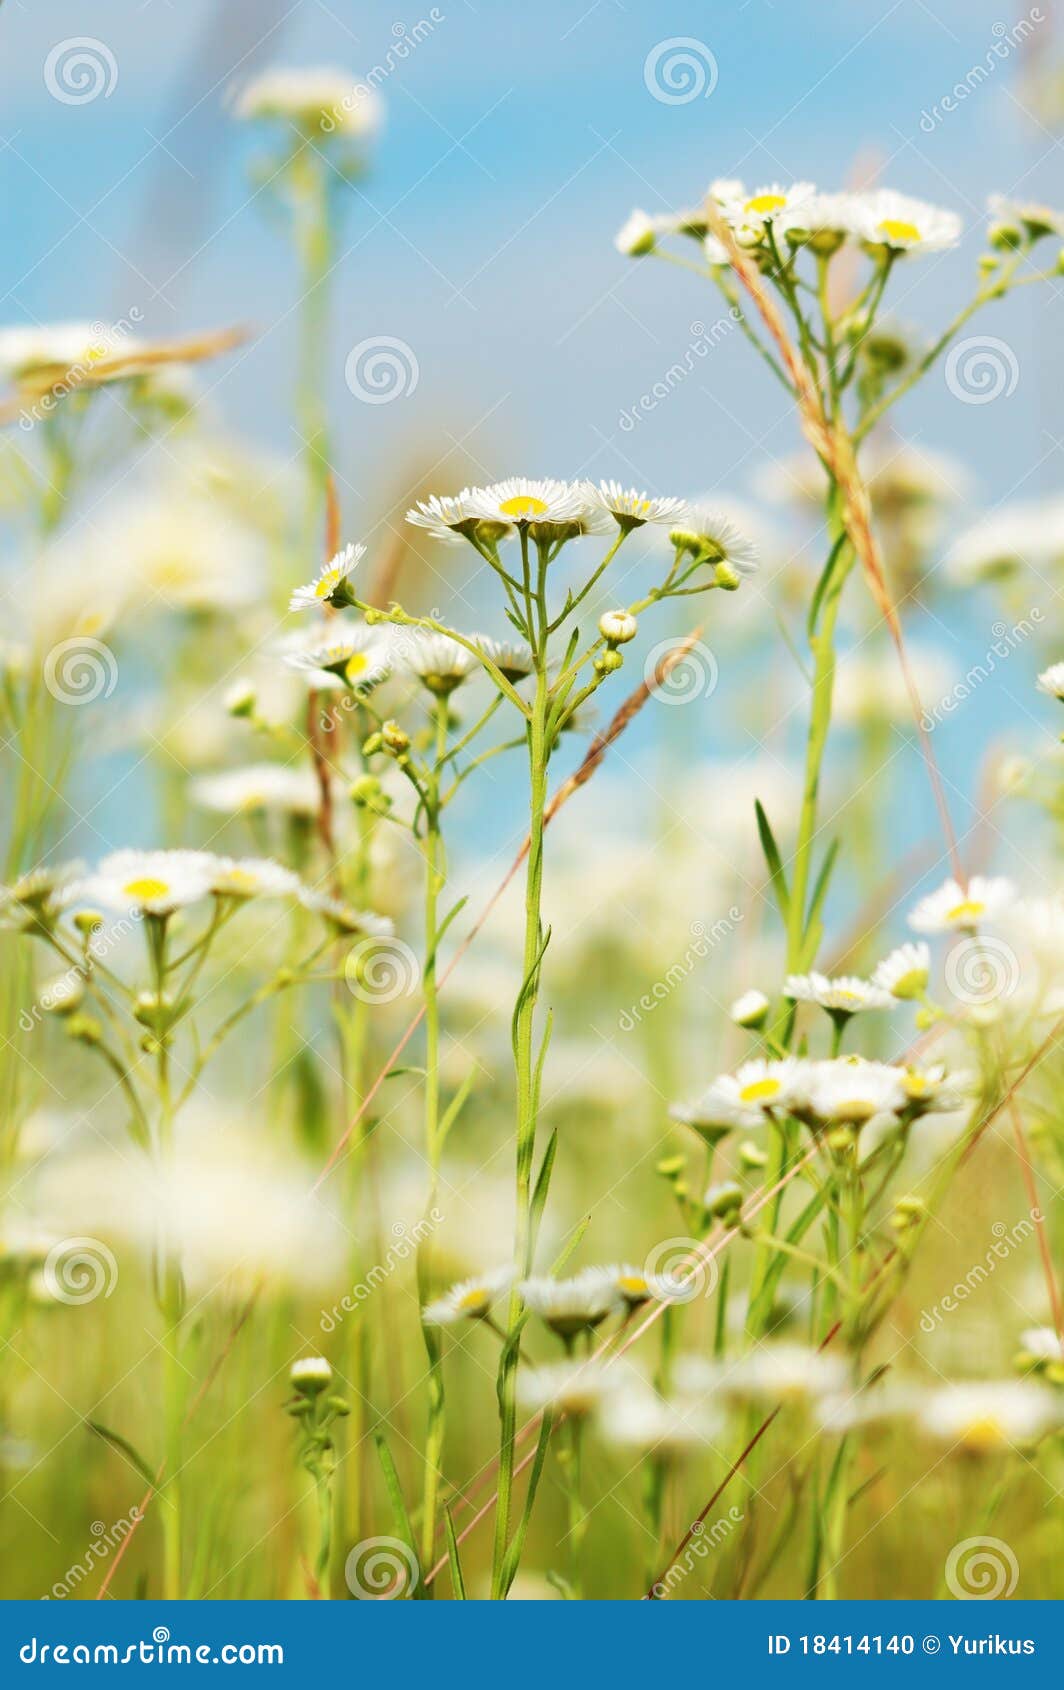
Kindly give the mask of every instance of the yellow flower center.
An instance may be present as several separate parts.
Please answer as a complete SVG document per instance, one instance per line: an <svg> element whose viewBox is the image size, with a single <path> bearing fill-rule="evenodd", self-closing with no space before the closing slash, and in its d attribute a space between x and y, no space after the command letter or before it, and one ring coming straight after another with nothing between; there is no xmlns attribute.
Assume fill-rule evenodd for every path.
<svg viewBox="0 0 1064 1690"><path fill-rule="evenodd" d="M520 520L546 515L549 509L547 502L529 494L522 494L513 497L501 503L499 509L502 515Z"/></svg>
<svg viewBox="0 0 1064 1690"><path fill-rule="evenodd" d="M956 922L973 922L985 913L985 904L977 900L965 900L953 907L947 911L947 919Z"/></svg>
<svg viewBox="0 0 1064 1690"><path fill-rule="evenodd" d="M781 1084L779 1080L771 1077L767 1077L760 1080L752 1082L741 1089L740 1097L743 1102L756 1102L775 1097L780 1092Z"/></svg>
<svg viewBox="0 0 1064 1690"><path fill-rule="evenodd" d="M630 1297L642 1297L646 1295L648 1289L646 1279L640 1276L621 1275L618 1279L618 1286L623 1295Z"/></svg>
<svg viewBox="0 0 1064 1690"><path fill-rule="evenodd" d="M126 883L123 889L127 895L139 901L146 901L158 899L167 895L171 889L168 883L153 877L140 877Z"/></svg>
<svg viewBox="0 0 1064 1690"><path fill-rule="evenodd" d="M786 197L778 194L766 193L752 198L746 202L745 210L761 215L769 214L782 209L786 206Z"/></svg>
<svg viewBox="0 0 1064 1690"><path fill-rule="evenodd" d="M969 1422L962 1430L961 1440L965 1447L974 1451L992 1450L1000 1446L1005 1440L1005 1433L999 1421L990 1414Z"/></svg>
<svg viewBox="0 0 1064 1690"><path fill-rule="evenodd" d="M315 596L319 598L326 598L334 590L340 578L340 570L332 569L323 574L315 584Z"/></svg>
<svg viewBox="0 0 1064 1690"><path fill-rule="evenodd" d="M848 988L840 987L834 987L834 995L840 998L855 1002L860 1001L861 994Z"/></svg>
<svg viewBox="0 0 1064 1690"><path fill-rule="evenodd" d="M486 1306L488 1299L487 1291L482 1287L473 1287L461 1296L458 1307L465 1312L474 1312L482 1309Z"/></svg>
<svg viewBox="0 0 1064 1690"><path fill-rule="evenodd" d="M257 888L257 881L253 873L237 868L232 868L225 877L225 889L230 892L242 892L253 893Z"/></svg>
<svg viewBox="0 0 1064 1690"><path fill-rule="evenodd" d="M353 653L346 662L344 672L347 680L352 683L369 668L369 659L365 653Z"/></svg>
<svg viewBox="0 0 1064 1690"><path fill-rule="evenodd" d="M878 225L879 230L889 243L902 242L918 242L922 237L920 231L914 223L898 220L886 219Z"/></svg>

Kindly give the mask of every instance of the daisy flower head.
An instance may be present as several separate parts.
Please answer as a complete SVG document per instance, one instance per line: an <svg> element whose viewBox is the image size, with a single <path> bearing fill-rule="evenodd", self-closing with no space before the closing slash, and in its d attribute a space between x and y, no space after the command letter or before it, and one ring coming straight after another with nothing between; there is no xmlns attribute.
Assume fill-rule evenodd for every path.
<svg viewBox="0 0 1064 1690"><path fill-rule="evenodd" d="M1064 662L1057 662L1038 675L1037 682L1038 689L1064 703Z"/></svg>
<svg viewBox="0 0 1064 1690"><path fill-rule="evenodd" d="M430 496L426 501L420 501L406 513L406 520L413 525L423 528L435 538L447 543L459 544L463 538L471 540L478 530L479 517L471 508L471 489L466 488L454 496ZM507 523L498 527L499 537L510 529Z"/></svg>
<svg viewBox="0 0 1064 1690"><path fill-rule="evenodd" d="M338 132L350 138L365 138L380 128L382 105L376 92L368 83L358 82L347 71L332 67L309 68L284 68L267 71L244 86L235 100L235 114L243 120L270 120L291 123L304 132L318 137Z"/></svg>
<svg viewBox="0 0 1064 1690"><path fill-rule="evenodd" d="M68 901L68 890L81 886L84 876L84 864L72 863L53 868L39 866L22 875L9 886L0 887L0 923L16 926L37 921L51 922Z"/></svg>
<svg viewBox="0 0 1064 1690"><path fill-rule="evenodd" d="M847 1382L847 1368L843 1360L799 1343L771 1343L760 1345L721 1373L718 1387L724 1395L738 1401L764 1400L793 1402L807 1401L843 1390Z"/></svg>
<svg viewBox="0 0 1064 1690"><path fill-rule="evenodd" d="M813 1063L807 1094L810 1113L821 1123L858 1126L881 1114L901 1114L908 1102L904 1069L858 1057L847 1057Z"/></svg>
<svg viewBox="0 0 1064 1690"><path fill-rule="evenodd" d="M211 894L213 865L217 860L204 853L182 850L121 850L103 859L94 872L68 889L65 898L67 904L101 904L109 908L164 917Z"/></svg>
<svg viewBox="0 0 1064 1690"><path fill-rule="evenodd" d="M787 1058L779 1061L756 1060L743 1064L734 1075L720 1075L700 1097L689 1104L673 1105L669 1111L671 1118L691 1127L711 1143L735 1129L746 1130L765 1125L765 1111L777 1108L785 1110L800 1099L805 1065L794 1059Z"/></svg>
<svg viewBox="0 0 1064 1690"><path fill-rule="evenodd" d="M751 989L741 994L730 1006L729 1017L738 1026L749 1029L758 1029L763 1026L770 1008L770 1001L765 994L755 989Z"/></svg>
<svg viewBox="0 0 1064 1690"><path fill-rule="evenodd" d="M879 963L873 973L873 984L896 999L905 1000L921 998L927 987L930 969L930 953L926 942L904 942Z"/></svg>
<svg viewBox="0 0 1064 1690"><path fill-rule="evenodd" d="M577 534L603 531L608 523L605 513L597 508L589 508L583 485L552 478L531 478L518 476L508 478L483 488L472 488L469 493L470 506L483 522L505 529L525 525L534 539L570 538Z"/></svg>
<svg viewBox="0 0 1064 1690"><path fill-rule="evenodd" d="M610 1369L590 1357L582 1360L561 1362L531 1369L521 1374L519 1382L519 1394L530 1409L538 1409L550 1407L575 1419L585 1418L599 1407L608 1393L621 1387L621 1379L616 1368Z"/></svg>
<svg viewBox="0 0 1064 1690"><path fill-rule="evenodd" d="M962 227L959 215L889 189L879 189L855 196L855 229L870 250L909 255L942 251L956 246L960 238Z"/></svg>
<svg viewBox="0 0 1064 1690"><path fill-rule="evenodd" d="M554 1333L567 1340L580 1332L593 1330L610 1315L622 1311L624 1304L615 1273L610 1268L590 1267L567 1279L535 1277L520 1281L518 1290L526 1307L541 1318Z"/></svg>
<svg viewBox="0 0 1064 1690"><path fill-rule="evenodd" d="M758 567L758 549L731 520L717 512L701 508L689 510L670 531L670 540L680 551L688 554L695 562L708 564L716 568L719 584L738 586L740 577L753 575Z"/></svg>
<svg viewBox="0 0 1064 1690"><path fill-rule="evenodd" d="M643 256L653 251L657 238L657 230L654 220L639 208L633 210L614 238L614 245L620 253L633 257Z"/></svg>
<svg viewBox="0 0 1064 1690"><path fill-rule="evenodd" d="M648 523L659 524L674 524L685 516L687 509L686 501L676 497L652 497L634 488L626 489L616 480L601 480L596 484L589 481L583 484L585 499L588 506L601 511L612 517L621 529L628 531Z"/></svg>
<svg viewBox="0 0 1064 1690"><path fill-rule="evenodd" d="M921 1423L932 1436L974 1455L989 1454L1014 1445L1031 1445L1064 1418L1064 1405L1057 1394L1039 1384L1023 1381L982 1381L947 1385L930 1393L922 1406Z"/></svg>
<svg viewBox="0 0 1064 1690"><path fill-rule="evenodd" d="M190 783L190 795L193 802L202 808L229 815L259 811L274 811L306 816L315 814L320 804L320 790L312 769L262 762L198 777Z"/></svg>
<svg viewBox="0 0 1064 1690"><path fill-rule="evenodd" d="M301 884L298 875L274 860L265 858L217 858L211 874L211 891L217 895L242 900L258 897L284 897L297 895Z"/></svg>
<svg viewBox="0 0 1064 1690"><path fill-rule="evenodd" d="M720 199L723 216L735 232L740 244L759 244L764 238L769 227L777 223L784 227L799 214L804 204L812 199L816 192L814 183L798 182L788 187L775 183L758 186L750 194L738 183L717 183L711 191L714 198ZM729 187L739 190L730 196L721 198L721 192Z"/></svg>
<svg viewBox="0 0 1064 1690"><path fill-rule="evenodd" d="M335 608L348 607L355 602L349 584L352 573L366 553L365 545L349 543L327 564L313 581L296 589L291 596L289 607L292 611L320 605L329 605Z"/></svg>
<svg viewBox="0 0 1064 1690"><path fill-rule="evenodd" d="M652 1451L657 1458L673 1461L690 1451L712 1447L722 1431L722 1420L708 1405L684 1399L669 1402L641 1383L631 1389L612 1391L603 1405L602 1429L607 1440L623 1448Z"/></svg>
<svg viewBox="0 0 1064 1690"><path fill-rule="evenodd" d="M619 1295L628 1309L637 1308L652 1300L667 1300L674 1289L674 1282L667 1276L650 1274L630 1264L623 1264L608 1270L613 1276Z"/></svg>
<svg viewBox="0 0 1064 1690"><path fill-rule="evenodd" d="M476 635L473 640L477 647L512 685L532 674L534 666L534 657L531 647L524 641L501 640L487 635Z"/></svg>
<svg viewBox="0 0 1064 1690"><path fill-rule="evenodd" d="M910 927L919 932L943 932L976 928L983 921L992 920L1010 907L1016 900L1015 886L1005 878L973 876L965 890L955 879L948 879L941 888L920 900L908 917Z"/></svg>
<svg viewBox="0 0 1064 1690"><path fill-rule="evenodd" d="M1025 1330L1020 1336L1020 1359L1025 1365L1042 1367L1048 1365L1064 1369L1064 1343L1054 1327L1042 1327Z"/></svg>
<svg viewBox="0 0 1064 1690"><path fill-rule="evenodd" d="M789 975L783 984L783 995L792 1000L816 1004L832 1014L850 1015L864 1011L889 1007L891 1000L890 993L879 985L851 976L830 978L814 970L806 975Z"/></svg>
<svg viewBox="0 0 1064 1690"><path fill-rule="evenodd" d="M936 1063L921 1067L912 1064L903 1070L903 1083L911 1112L920 1114L952 1112L969 1106L977 1089L977 1082L974 1075L966 1071L947 1072L944 1064Z"/></svg>
<svg viewBox="0 0 1064 1690"><path fill-rule="evenodd" d="M1030 242L1051 234L1064 237L1064 215L1040 202L1030 201L1015 201L1004 195L996 193L988 197L988 210L997 225L1019 226Z"/></svg>
<svg viewBox="0 0 1064 1690"><path fill-rule="evenodd" d="M404 645L403 664L407 672L417 677L430 692L439 697L446 697L468 678L477 663L475 657L467 648L445 634L429 631L415 630L413 638Z"/></svg>
<svg viewBox="0 0 1064 1690"><path fill-rule="evenodd" d="M369 938L385 940L394 934L394 925L390 919L373 913L356 909L330 893L298 882L296 894L301 905L309 911L318 915L336 932L346 934L359 934Z"/></svg>
<svg viewBox="0 0 1064 1690"><path fill-rule="evenodd" d="M318 1356L300 1358L292 1364L289 1371L289 1381L293 1388L302 1394L309 1395L317 1395L331 1384L333 1376L331 1366L325 1358Z"/></svg>
<svg viewBox="0 0 1064 1690"><path fill-rule="evenodd" d="M426 1325L441 1326L457 1324L467 1319L481 1320L487 1317L500 1299L508 1292L513 1280L512 1267L503 1266L480 1275L468 1278L455 1284L440 1298L425 1306L422 1312L422 1320Z"/></svg>
<svg viewBox="0 0 1064 1690"><path fill-rule="evenodd" d="M791 245L808 245L817 253L830 257L858 229L858 203L853 195L846 193L812 194L789 205L776 221Z"/></svg>
<svg viewBox="0 0 1064 1690"><path fill-rule="evenodd" d="M378 630L357 622L331 638L286 652L283 662L305 676L311 686L346 687L355 692L366 694L387 680L393 671L392 655L387 640Z"/></svg>

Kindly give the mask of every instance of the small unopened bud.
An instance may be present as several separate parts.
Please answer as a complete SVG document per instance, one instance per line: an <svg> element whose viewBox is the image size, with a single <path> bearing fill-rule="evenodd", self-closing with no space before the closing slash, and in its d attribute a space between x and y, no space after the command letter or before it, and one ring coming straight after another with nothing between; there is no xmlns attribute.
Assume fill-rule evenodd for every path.
<svg viewBox="0 0 1064 1690"><path fill-rule="evenodd" d="M290 1382L295 1390L308 1397L316 1396L330 1385L332 1380L332 1370L328 1362L322 1357L307 1357L296 1361L291 1366L289 1374Z"/></svg>
<svg viewBox="0 0 1064 1690"><path fill-rule="evenodd" d="M623 610L606 611L599 619L598 627L600 635L612 646L627 643L636 636L638 626L636 618L628 612Z"/></svg>
<svg viewBox="0 0 1064 1690"><path fill-rule="evenodd" d="M664 1178L673 1182L682 1177L686 1167L686 1158L680 1154L660 1160L656 1166L656 1172Z"/></svg>
<svg viewBox="0 0 1064 1690"><path fill-rule="evenodd" d="M750 1141L745 1141L738 1146L739 1159L743 1166L750 1169L761 1169L768 1165L768 1154L762 1147Z"/></svg>
<svg viewBox="0 0 1064 1690"><path fill-rule="evenodd" d="M733 1181L727 1181L710 1187L706 1192L703 1199L703 1205L708 1214L723 1221L727 1225L733 1226L739 1223L743 1197L743 1191L740 1185Z"/></svg>
<svg viewBox="0 0 1064 1690"><path fill-rule="evenodd" d="M611 648L597 656L593 665L595 672L602 676L616 672L623 666L623 659L621 653L615 649Z"/></svg>
<svg viewBox="0 0 1064 1690"><path fill-rule="evenodd" d="M734 591L738 589L741 583L741 577L726 560L720 560L715 567L715 585L728 591Z"/></svg>
<svg viewBox="0 0 1064 1690"><path fill-rule="evenodd" d="M400 725L393 720L388 720L383 725L381 732L381 738L386 749L396 755L402 754L408 750L410 745L410 737Z"/></svg>
<svg viewBox="0 0 1064 1690"><path fill-rule="evenodd" d="M256 692L252 682L245 680L239 680L227 690L223 701L224 707L229 715L236 718L247 718L254 712L256 701Z"/></svg>
<svg viewBox="0 0 1064 1690"><path fill-rule="evenodd" d="M88 1046L95 1046L101 1042L103 1030L100 1022L89 1015L78 1013L69 1017L66 1021L66 1029L71 1038Z"/></svg>
<svg viewBox="0 0 1064 1690"><path fill-rule="evenodd" d="M988 240L991 247L997 250L1014 250L1023 245L1023 233L1019 226L1005 222L1000 222L992 225L988 231Z"/></svg>
<svg viewBox="0 0 1064 1690"><path fill-rule="evenodd" d="M770 1001L766 995L757 990L748 990L733 1002L729 1011L730 1017L738 1026L749 1029L757 1029L763 1026L768 1015L770 1007Z"/></svg>
<svg viewBox="0 0 1064 1690"><path fill-rule="evenodd" d="M71 973L60 977L49 984L41 994L41 1006L47 1012L61 1017L71 1014L80 1007L84 997L84 985L82 979L76 974Z"/></svg>
<svg viewBox="0 0 1064 1690"><path fill-rule="evenodd" d="M1055 265L1055 269L1058 274L1064 274L1064 248L1058 253Z"/></svg>
<svg viewBox="0 0 1064 1690"><path fill-rule="evenodd" d="M384 745L383 733L375 730L363 743L362 749L364 756L371 756L381 751Z"/></svg>
<svg viewBox="0 0 1064 1690"><path fill-rule="evenodd" d="M326 1400L326 1406L336 1415L342 1417L349 1415L351 1411L349 1403L343 1398L335 1395L330 1395Z"/></svg>
<svg viewBox="0 0 1064 1690"><path fill-rule="evenodd" d="M138 1022L157 1034L162 1028L172 1007L172 999L165 993L161 999L155 992L143 991L138 993L134 1005L133 1013Z"/></svg>
<svg viewBox="0 0 1064 1690"><path fill-rule="evenodd" d="M74 926L86 937L90 936L98 931L104 924L104 917L100 912L89 910L83 910L74 915Z"/></svg>

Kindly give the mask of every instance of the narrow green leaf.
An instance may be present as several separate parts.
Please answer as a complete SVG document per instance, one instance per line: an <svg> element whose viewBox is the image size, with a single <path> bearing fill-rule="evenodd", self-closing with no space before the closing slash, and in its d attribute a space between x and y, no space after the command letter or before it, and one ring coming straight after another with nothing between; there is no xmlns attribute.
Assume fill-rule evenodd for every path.
<svg viewBox="0 0 1064 1690"><path fill-rule="evenodd" d="M552 1428L552 1417L549 1410L545 1410L520 1521L506 1552L501 1573L502 1590L504 1595L508 1593L518 1570L530 1519L545 1461Z"/></svg>
<svg viewBox="0 0 1064 1690"><path fill-rule="evenodd" d="M98 1422L90 1419L85 1422L90 1430L113 1448L132 1464L138 1473L150 1487L155 1488L157 1483L156 1475L146 1460L129 1440Z"/></svg>
<svg viewBox="0 0 1064 1690"><path fill-rule="evenodd" d="M460 1560L458 1544L450 1508L444 1508L444 1514L446 1538L454 1598L462 1600L467 1599L466 1590Z"/></svg>
<svg viewBox="0 0 1064 1690"><path fill-rule="evenodd" d="M534 1186L530 1207L530 1228L533 1250L534 1248L546 1201L558 1145L558 1132L556 1128L551 1133Z"/></svg>
<svg viewBox="0 0 1064 1690"><path fill-rule="evenodd" d="M471 1092L478 1071L476 1067L471 1067L441 1118L438 1129L438 1141L441 1151L453 1126L456 1122Z"/></svg>
<svg viewBox="0 0 1064 1690"><path fill-rule="evenodd" d="M417 1548L413 1530L395 1463L383 1431L378 1427L372 1432L382 1469L397 1534L410 1550L416 1561ZM420 1572L417 1581L420 1586Z"/></svg>
<svg viewBox="0 0 1064 1690"><path fill-rule="evenodd" d="M781 916L786 924L789 917L790 898L780 854L765 811L759 799L755 801L755 810L760 840Z"/></svg>

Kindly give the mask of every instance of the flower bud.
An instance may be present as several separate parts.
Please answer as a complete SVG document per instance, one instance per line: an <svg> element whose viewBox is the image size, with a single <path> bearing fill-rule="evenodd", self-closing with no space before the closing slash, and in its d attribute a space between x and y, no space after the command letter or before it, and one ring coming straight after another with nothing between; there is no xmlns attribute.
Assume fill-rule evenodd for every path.
<svg viewBox="0 0 1064 1690"><path fill-rule="evenodd" d="M228 714L235 718L247 718L253 714L256 703L256 692L252 682L245 680L239 680L229 688L224 697L223 704Z"/></svg>
<svg viewBox="0 0 1064 1690"><path fill-rule="evenodd" d="M69 1015L79 1008L84 998L85 992L83 980L78 974L68 973L51 982L41 993L41 1007L47 1012L61 1017Z"/></svg>
<svg viewBox="0 0 1064 1690"><path fill-rule="evenodd" d="M298 1392L309 1397L316 1396L330 1385L332 1380L332 1370L327 1360L319 1356L314 1356L299 1359L292 1364L289 1373L290 1384Z"/></svg>
<svg viewBox="0 0 1064 1690"><path fill-rule="evenodd" d="M600 635L612 646L627 643L635 637L638 625L635 617L625 610L606 611L599 619L598 627Z"/></svg>
<svg viewBox="0 0 1064 1690"><path fill-rule="evenodd" d="M726 1225L733 1226L739 1223L744 1191L736 1181L725 1181L710 1187L704 1195L703 1204L708 1214L723 1221Z"/></svg>
<svg viewBox="0 0 1064 1690"><path fill-rule="evenodd" d="M768 1163L768 1154L763 1148L750 1141L745 1141L738 1146L739 1160L744 1167L752 1170L764 1168Z"/></svg>
<svg viewBox="0 0 1064 1690"><path fill-rule="evenodd" d="M593 665L595 672L601 676L616 672L623 666L623 658L617 650L610 648L596 657Z"/></svg>
<svg viewBox="0 0 1064 1690"><path fill-rule="evenodd" d="M381 738L386 749L396 755L400 755L408 750L410 746L410 737L395 720L388 720L383 725L381 732Z"/></svg>
<svg viewBox="0 0 1064 1690"><path fill-rule="evenodd" d="M1016 249L1023 245L1023 234L1019 226L1005 222L1000 222L992 224L988 231L988 240L991 247L999 251Z"/></svg>
<svg viewBox="0 0 1064 1690"><path fill-rule="evenodd" d="M102 1038L103 1030L99 1021L89 1015L78 1013L66 1018L66 1029L71 1038L88 1046L98 1045Z"/></svg>
<svg viewBox="0 0 1064 1690"><path fill-rule="evenodd" d="M100 930L104 924L104 918L102 914L96 911L88 910L81 910L74 917L74 925L84 936L88 937Z"/></svg>
<svg viewBox="0 0 1064 1690"><path fill-rule="evenodd" d="M715 565L715 585L728 591L734 591L738 589L741 583L741 577L727 561L721 560Z"/></svg>
<svg viewBox="0 0 1064 1690"><path fill-rule="evenodd" d="M770 1009L770 999L758 990L748 990L733 1002L729 1011L730 1018L739 1026L748 1029L758 1029L764 1025Z"/></svg>

